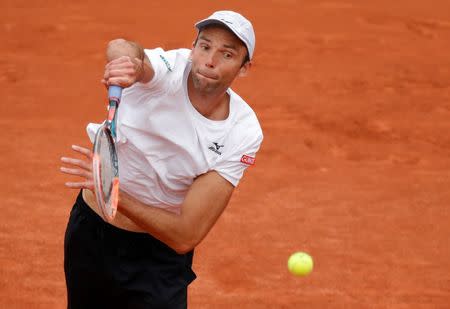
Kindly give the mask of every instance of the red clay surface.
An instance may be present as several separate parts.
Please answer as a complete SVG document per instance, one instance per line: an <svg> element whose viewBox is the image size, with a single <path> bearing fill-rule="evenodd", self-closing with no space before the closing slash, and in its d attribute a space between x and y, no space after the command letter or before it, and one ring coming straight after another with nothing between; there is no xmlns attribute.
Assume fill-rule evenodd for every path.
<svg viewBox="0 0 450 309"><path fill-rule="evenodd" d="M70 153L70 144L89 145L85 133L86 123L103 119L105 108L105 91L100 83L106 42L119 36L135 40L147 47L189 47L195 35L193 23L217 9L239 10L253 20L257 35L255 64L249 77L239 80L234 87L252 105L259 116L265 133L265 140L255 167L250 168L223 216L196 252L195 269L199 277L190 287L190 308L450 308L450 134L450 2L446 0L348 1L194 1L110 1L109 7L89 1L7 1L0 1L2 16L0 23L0 79L3 99L0 105L1 150L0 265L0 308L63 308L67 305L63 269L63 234L75 193L62 186L68 178L58 172L59 158ZM297 250L308 251L315 258L315 269L309 277L297 278L288 273L286 263L289 255Z"/></svg>

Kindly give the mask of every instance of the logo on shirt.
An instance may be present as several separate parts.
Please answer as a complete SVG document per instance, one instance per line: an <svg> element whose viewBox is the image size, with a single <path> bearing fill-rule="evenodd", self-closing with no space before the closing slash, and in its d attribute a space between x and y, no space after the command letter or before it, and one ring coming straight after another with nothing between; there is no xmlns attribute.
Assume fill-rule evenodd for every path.
<svg viewBox="0 0 450 309"><path fill-rule="evenodd" d="M172 72L172 69L169 62L168 61L163 55L160 55L160 57L164 63L168 70L168 71Z"/></svg>
<svg viewBox="0 0 450 309"><path fill-rule="evenodd" d="M219 155L223 154L222 153L220 150L219 152L220 148L224 147L224 145L219 145L219 143L214 142L211 144L215 145L213 146L208 147L208 149L214 152Z"/></svg>
<svg viewBox="0 0 450 309"><path fill-rule="evenodd" d="M256 159L253 157L245 155L242 156L240 161L245 164L250 165L254 165Z"/></svg>

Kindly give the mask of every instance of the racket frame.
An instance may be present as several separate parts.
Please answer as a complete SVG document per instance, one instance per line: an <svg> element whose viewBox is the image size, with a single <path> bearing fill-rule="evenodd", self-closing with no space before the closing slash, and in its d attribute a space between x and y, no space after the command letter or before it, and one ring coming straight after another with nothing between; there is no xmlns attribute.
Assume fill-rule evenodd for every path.
<svg viewBox="0 0 450 309"><path fill-rule="evenodd" d="M119 191L119 173L117 152L115 144L116 136L116 114L120 101L122 88L115 86L110 86L109 91L109 101L107 119L99 128L95 136L93 148L93 158L92 163L93 173L94 189L97 201L98 207L102 216L106 221L111 222L115 217L117 210ZM101 159L98 151L99 143L98 142L102 135L106 136L108 141L108 145L112 158L113 180L111 185L111 189L109 193L109 201L105 201L103 197L103 187L101 179Z"/></svg>

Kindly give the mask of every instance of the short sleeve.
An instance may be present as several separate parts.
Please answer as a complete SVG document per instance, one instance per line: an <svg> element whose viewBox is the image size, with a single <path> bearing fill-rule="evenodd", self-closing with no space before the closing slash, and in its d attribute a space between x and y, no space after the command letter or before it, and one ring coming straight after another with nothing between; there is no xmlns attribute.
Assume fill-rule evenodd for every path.
<svg viewBox="0 0 450 309"><path fill-rule="evenodd" d="M144 51L150 62L154 71L154 75L151 81L145 84L140 85L152 89L164 88L164 84L167 80L167 75L172 72L175 64L176 54L173 52L167 52L160 48L153 49L145 49Z"/></svg>
<svg viewBox="0 0 450 309"><path fill-rule="evenodd" d="M256 154L259 150L263 139L262 131L259 126L251 131L247 131L247 134L238 141L230 152L224 153L224 157L217 161L213 169L226 179L236 187L243 176L245 170L249 167L255 164L256 158Z"/></svg>

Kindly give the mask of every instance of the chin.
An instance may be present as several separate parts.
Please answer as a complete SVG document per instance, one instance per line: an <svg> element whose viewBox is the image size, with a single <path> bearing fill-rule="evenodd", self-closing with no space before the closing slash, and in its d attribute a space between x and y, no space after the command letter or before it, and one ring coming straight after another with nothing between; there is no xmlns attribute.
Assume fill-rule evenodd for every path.
<svg viewBox="0 0 450 309"><path fill-rule="evenodd" d="M193 80L193 84L196 90L207 93L212 92L219 87L214 83L207 82L206 80L202 80L196 77L194 77Z"/></svg>

